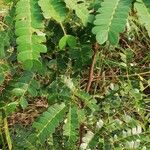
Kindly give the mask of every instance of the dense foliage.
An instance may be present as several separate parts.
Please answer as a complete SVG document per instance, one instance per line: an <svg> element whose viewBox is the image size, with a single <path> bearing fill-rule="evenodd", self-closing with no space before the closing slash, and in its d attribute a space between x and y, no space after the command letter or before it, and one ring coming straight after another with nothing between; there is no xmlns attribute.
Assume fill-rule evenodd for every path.
<svg viewBox="0 0 150 150"><path fill-rule="evenodd" d="M143 150L150 150L150 114L149 110L150 106L150 55L149 51L150 47L150 0L0 0L0 147L4 150L75 150L126 150L130 149Z"/></svg>

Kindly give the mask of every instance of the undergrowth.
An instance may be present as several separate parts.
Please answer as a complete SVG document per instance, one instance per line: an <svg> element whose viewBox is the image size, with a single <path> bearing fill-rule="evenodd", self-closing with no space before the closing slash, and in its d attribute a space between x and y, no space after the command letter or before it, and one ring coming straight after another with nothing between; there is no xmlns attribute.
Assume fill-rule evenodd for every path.
<svg viewBox="0 0 150 150"><path fill-rule="evenodd" d="M75 150L134 150L150 150L150 131L149 127L150 119L150 55L149 51L150 45L150 0L48 0L1 0L0 3L0 147L4 150Z"/></svg>

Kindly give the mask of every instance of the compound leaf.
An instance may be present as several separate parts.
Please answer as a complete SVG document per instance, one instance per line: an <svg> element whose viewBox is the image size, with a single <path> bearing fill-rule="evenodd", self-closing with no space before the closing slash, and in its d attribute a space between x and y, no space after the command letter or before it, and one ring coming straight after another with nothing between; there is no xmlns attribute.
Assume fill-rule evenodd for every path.
<svg viewBox="0 0 150 150"><path fill-rule="evenodd" d="M17 40L18 50L18 61L22 62L23 65L25 69L30 70L33 68L39 68L40 65L41 67L41 62L39 61L40 55L40 53L45 53L47 50L46 46L45 46L41 43L44 43L46 40L45 35L38 29L42 29L44 24L43 23L43 18L40 12L40 8L38 5L37 0L19 0L16 6L16 25L15 23L16 29L16 35L18 36Z"/></svg>
<svg viewBox="0 0 150 150"><path fill-rule="evenodd" d="M103 0L105 1L101 3L101 7L98 11L98 14L96 15L96 19L94 22L95 26L92 31L95 35L96 33L96 38L99 44L103 44L104 43L108 40L112 45L116 45L118 43L119 37L119 33L124 32L125 27L130 9L131 4L131 0L112 0L114 1L107 0Z"/></svg>
<svg viewBox="0 0 150 150"><path fill-rule="evenodd" d="M40 116L37 121L33 123L33 127L36 128L37 132L36 136L38 137L41 142L44 142L53 132L54 134L55 129L59 124L59 123L63 118L66 111L66 107L64 103L60 104L56 104L50 107L49 108L49 109Z"/></svg>
<svg viewBox="0 0 150 150"><path fill-rule="evenodd" d="M137 0L134 5L135 7L136 12L137 10L137 14L139 18L140 23L145 26L145 27L148 32L149 38L150 36L150 1L148 0Z"/></svg>
<svg viewBox="0 0 150 150"><path fill-rule="evenodd" d="M78 119L77 110L76 106L70 106L69 112L67 116L67 121L65 125L64 126L64 135L68 137L67 143L67 147L71 147L69 148L73 147L74 143L77 141L78 137L77 134L78 136L78 130L77 132L78 126Z"/></svg>
<svg viewBox="0 0 150 150"><path fill-rule="evenodd" d="M74 10L76 14L81 20L84 26L86 26L89 21L90 17L89 16L89 12L87 8L87 7L83 1L80 3L79 4L77 0L65 0L65 2L68 8Z"/></svg>

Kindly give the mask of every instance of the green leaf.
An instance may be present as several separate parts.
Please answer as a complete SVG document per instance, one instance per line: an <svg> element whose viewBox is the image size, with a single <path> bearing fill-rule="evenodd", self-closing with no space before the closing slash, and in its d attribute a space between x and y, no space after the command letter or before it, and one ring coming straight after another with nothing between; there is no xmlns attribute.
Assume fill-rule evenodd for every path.
<svg viewBox="0 0 150 150"><path fill-rule="evenodd" d="M46 19L50 19L52 18L56 20L57 22L61 22L64 21L67 15L67 10L65 6L65 3L60 0L46 0L42 1L44 0L39 0L39 5L41 8L43 12L43 14Z"/></svg>
<svg viewBox="0 0 150 150"><path fill-rule="evenodd" d="M76 145L73 144L77 141L78 137L77 134L78 136L78 132L77 129L79 128L78 119L77 111L77 107L72 105L72 107L70 104L69 112L67 116L67 121L64 126L64 135L68 137L67 143L65 145L67 146L65 147L72 148Z"/></svg>
<svg viewBox="0 0 150 150"><path fill-rule="evenodd" d="M66 35L62 37L59 42L59 47L60 49L64 49L66 47L67 43L67 36Z"/></svg>
<svg viewBox="0 0 150 150"><path fill-rule="evenodd" d="M23 95L26 91L26 89L21 88L23 89L19 88L14 88L12 91L13 94L17 96L19 96Z"/></svg>
<svg viewBox="0 0 150 150"><path fill-rule="evenodd" d="M45 43L46 41L45 35L38 29L42 29L44 26L43 22L43 18L40 12L40 8L36 0L19 0L16 6L16 25L15 23L16 30L16 34L18 37L16 41L17 41L18 48L18 61L22 62L23 65L25 69L30 70L33 68L37 69L38 70L40 68L41 64L40 60L39 62L40 54L41 53L45 53L47 50L46 46L43 45L44 41Z"/></svg>
<svg viewBox="0 0 150 150"><path fill-rule="evenodd" d="M134 4L135 9L137 12L137 14L139 18L140 23L145 26L145 27L148 32L149 38L150 36L150 1L148 0L137 0Z"/></svg>
<svg viewBox="0 0 150 150"><path fill-rule="evenodd" d="M86 121L86 114L84 109L78 109L78 113L77 111L78 117L78 122L82 123Z"/></svg>
<svg viewBox="0 0 150 150"><path fill-rule="evenodd" d="M69 36L68 34L67 43L70 48L74 48L76 45L76 38L74 36L70 35Z"/></svg>
<svg viewBox="0 0 150 150"><path fill-rule="evenodd" d="M71 48L74 48L76 45L76 38L74 36L70 35L66 35L62 37L59 42L59 47L60 49L64 49L67 45Z"/></svg>
<svg viewBox="0 0 150 150"><path fill-rule="evenodd" d="M77 91L76 94L77 97L81 99L81 101L82 101L86 104L84 105L88 107L93 111L94 111L98 109L98 107L96 103L96 99L95 99L87 93L83 91Z"/></svg>
<svg viewBox="0 0 150 150"><path fill-rule="evenodd" d="M0 45L0 57L1 59L5 57L5 47L7 46L8 48L9 44L9 37L7 31L1 31L0 34L0 42L1 40Z"/></svg>
<svg viewBox="0 0 150 150"><path fill-rule="evenodd" d="M7 62L3 61L5 62L1 61L0 64L0 86L4 81L6 76L10 73L10 69Z"/></svg>
<svg viewBox="0 0 150 150"><path fill-rule="evenodd" d="M28 102L25 98L21 98L20 100L20 104L23 109L24 109L28 106Z"/></svg>
<svg viewBox="0 0 150 150"><path fill-rule="evenodd" d="M92 30L93 33L96 34L96 38L99 44L103 44L108 40L112 45L116 45L118 43L119 39L119 33L125 32L124 31L125 27L130 9L132 0L114 0L112 1L108 0L104 0L104 2L102 2L101 7L98 11L98 14L96 15L96 19L94 22L95 26Z"/></svg>
<svg viewBox="0 0 150 150"><path fill-rule="evenodd" d="M26 94L27 93L28 93L32 96L34 97L37 96L37 90L38 90L40 86L38 82L35 80L34 79L34 74L30 72L24 72L20 78L17 82L13 83L12 87L13 87L12 91L11 91L13 95L18 96L16 97L21 97L23 98Z"/></svg>
<svg viewBox="0 0 150 150"><path fill-rule="evenodd" d="M83 1L79 3L78 2L77 0L64 0L68 8L69 8L75 11L76 15L80 18L84 26L86 26L89 21L90 23L90 18L91 20L89 13L87 6L86 6L84 1Z"/></svg>
<svg viewBox="0 0 150 150"><path fill-rule="evenodd" d="M18 103L16 102L12 102L8 104L4 107L6 115L7 116L15 111L17 107Z"/></svg>
<svg viewBox="0 0 150 150"><path fill-rule="evenodd" d="M0 85L4 82L5 78L4 74L0 74Z"/></svg>
<svg viewBox="0 0 150 150"><path fill-rule="evenodd" d="M54 133L55 129L59 124L60 120L61 122L67 109L66 108L65 104L63 103L61 104L56 104L50 107L49 108L49 109L40 116L37 121L33 123L33 127L36 128L37 132L36 136L38 137L41 142L43 142L49 137L50 137L51 134Z"/></svg>

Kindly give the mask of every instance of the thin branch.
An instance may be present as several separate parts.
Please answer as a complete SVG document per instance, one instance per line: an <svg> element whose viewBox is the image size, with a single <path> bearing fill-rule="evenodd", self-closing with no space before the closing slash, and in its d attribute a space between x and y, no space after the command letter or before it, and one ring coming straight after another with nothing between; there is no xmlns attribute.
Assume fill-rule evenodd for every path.
<svg viewBox="0 0 150 150"><path fill-rule="evenodd" d="M64 35L68 35L67 34L63 25L61 21L60 24L60 25L63 31Z"/></svg>
<svg viewBox="0 0 150 150"><path fill-rule="evenodd" d="M89 76L89 78L87 84L86 91L89 92L90 91L90 87L91 87L94 76L94 68L96 61L97 52L99 48L99 44L97 43L95 43L93 49L94 54L93 55L92 59L92 63L90 67Z"/></svg>
<svg viewBox="0 0 150 150"><path fill-rule="evenodd" d="M94 67L96 62L96 58L99 47L99 44L97 43L95 43L93 47L93 51L94 53L92 57L92 63L90 67L89 74L89 78L87 83L86 92L89 92L90 91L90 87L91 87L94 75ZM79 131L79 150L80 148L80 144L81 146L83 136L84 128L84 124L83 122L80 126ZM80 108L81 107L82 110L84 106L84 104L81 100Z"/></svg>
<svg viewBox="0 0 150 150"><path fill-rule="evenodd" d="M117 75L115 76L116 78L123 77L125 78L130 77L143 76L150 76L150 71L146 71L148 72L137 73L135 74L121 75ZM96 76L96 78L95 76L93 80L97 80L101 79L101 76ZM105 78L109 78L114 77L114 75L108 75L110 76L105 76Z"/></svg>

